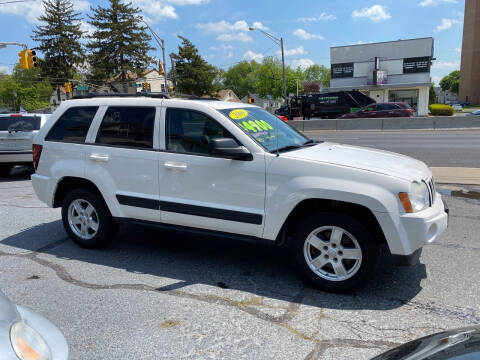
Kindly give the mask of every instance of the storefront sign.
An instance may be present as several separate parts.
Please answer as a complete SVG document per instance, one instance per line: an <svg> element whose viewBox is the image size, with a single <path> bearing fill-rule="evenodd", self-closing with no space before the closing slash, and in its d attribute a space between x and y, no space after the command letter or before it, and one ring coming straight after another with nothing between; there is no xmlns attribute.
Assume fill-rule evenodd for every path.
<svg viewBox="0 0 480 360"><path fill-rule="evenodd" d="M332 64L331 67L331 77L334 78L342 78L353 77L353 72L354 70L353 63L345 63L341 64Z"/></svg>
<svg viewBox="0 0 480 360"><path fill-rule="evenodd" d="M404 74L409 73L417 73L430 72L430 68L431 58L429 57L418 57L414 58L408 58L404 59L403 68L403 72Z"/></svg>

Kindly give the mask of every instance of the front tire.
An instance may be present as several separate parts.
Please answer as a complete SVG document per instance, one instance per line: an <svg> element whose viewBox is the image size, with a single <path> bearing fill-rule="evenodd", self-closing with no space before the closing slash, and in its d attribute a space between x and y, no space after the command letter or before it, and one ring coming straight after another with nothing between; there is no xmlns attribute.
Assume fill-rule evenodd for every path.
<svg viewBox="0 0 480 360"><path fill-rule="evenodd" d="M114 238L116 233L116 225L104 201L96 193L86 189L75 189L67 193L63 202L62 211L62 220L69 237L82 247L92 249L104 248L110 244Z"/></svg>
<svg viewBox="0 0 480 360"><path fill-rule="evenodd" d="M293 245L297 264L300 270L307 279L321 289L333 292L345 292L355 289L374 276L375 271L378 260L378 250L374 238L367 228L354 218L346 214L340 213L330 213L319 212L302 220L298 226Z"/></svg>

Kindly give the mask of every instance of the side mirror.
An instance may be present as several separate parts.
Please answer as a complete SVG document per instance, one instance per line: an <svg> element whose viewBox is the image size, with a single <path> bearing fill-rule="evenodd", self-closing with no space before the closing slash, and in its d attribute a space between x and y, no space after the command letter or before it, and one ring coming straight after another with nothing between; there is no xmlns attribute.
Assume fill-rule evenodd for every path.
<svg viewBox="0 0 480 360"><path fill-rule="evenodd" d="M215 138L210 140L209 146L212 154L221 157L237 160L249 161L253 159L253 157L249 151L243 146L239 146L235 140L231 138Z"/></svg>

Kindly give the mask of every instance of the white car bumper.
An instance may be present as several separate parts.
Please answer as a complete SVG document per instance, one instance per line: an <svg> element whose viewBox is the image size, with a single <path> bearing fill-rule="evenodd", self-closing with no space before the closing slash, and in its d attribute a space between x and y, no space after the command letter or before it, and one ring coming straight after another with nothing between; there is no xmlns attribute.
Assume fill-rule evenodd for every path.
<svg viewBox="0 0 480 360"><path fill-rule="evenodd" d="M46 203L49 207L53 207L53 191L50 187L51 185L50 178L36 174L32 174L31 177L32 185L36 194L40 201Z"/></svg>
<svg viewBox="0 0 480 360"><path fill-rule="evenodd" d="M33 160L32 155L32 151L30 150L16 151L12 151L0 150L0 164L12 164L31 163Z"/></svg>
<svg viewBox="0 0 480 360"><path fill-rule="evenodd" d="M422 247L433 242L446 231L448 224L449 209L444 203L440 194L437 193L433 205L429 208L416 213L407 213L394 216L388 213L375 213L383 230L390 250L396 262L410 264L416 261L420 255Z"/></svg>

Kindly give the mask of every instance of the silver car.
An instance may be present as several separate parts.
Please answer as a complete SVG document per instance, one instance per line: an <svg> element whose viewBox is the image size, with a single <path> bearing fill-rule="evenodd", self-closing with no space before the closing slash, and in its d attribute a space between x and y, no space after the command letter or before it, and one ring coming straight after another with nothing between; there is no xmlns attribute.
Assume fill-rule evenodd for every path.
<svg viewBox="0 0 480 360"><path fill-rule="evenodd" d="M469 116L480 116L480 110L475 110L477 111L474 111L465 115Z"/></svg>
<svg viewBox="0 0 480 360"><path fill-rule="evenodd" d="M63 335L50 321L26 308L13 304L4 293L0 290L0 360L60 360L68 359L68 345Z"/></svg>
<svg viewBox="0 0 480 360"><path fill-rule="evenodd" d="M7 176L10 172L11 168L16 165L32 165L32 142L39 129L44 125L50 114L13 113L15 114L0 114L0 176Z"/></svg>

